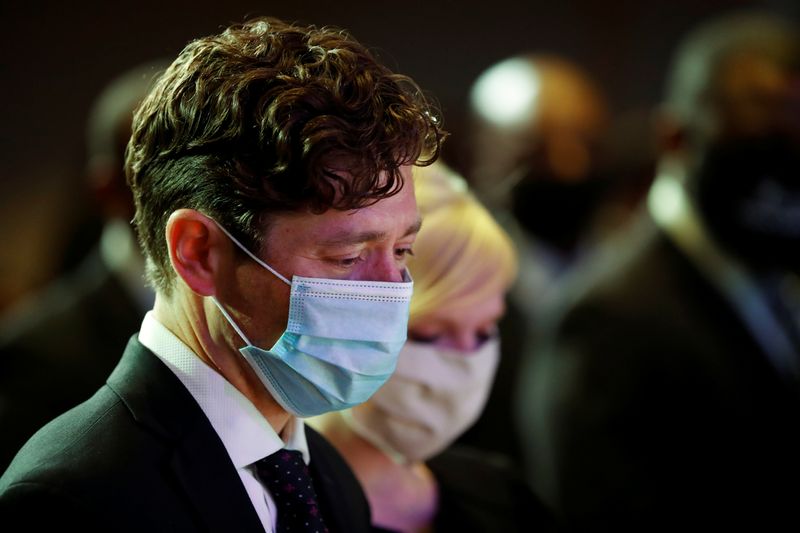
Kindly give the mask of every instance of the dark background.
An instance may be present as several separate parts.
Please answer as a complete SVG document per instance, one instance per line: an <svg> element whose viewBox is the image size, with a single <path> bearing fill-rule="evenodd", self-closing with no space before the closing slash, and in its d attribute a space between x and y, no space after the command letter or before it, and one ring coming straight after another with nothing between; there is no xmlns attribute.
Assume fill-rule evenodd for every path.
<svg viewBox="0 0 800 533"><path fill-rule="evenodd" d="M141 62L161 57L174 57L191 38L212 33L252 15L272 15L295 21L348 28L360 41L377 50L384 62L413 78L440 103L450 136L444 158L458 169L464 160L465 112L468 87L483 69L506 56L528 50L560 53L584 66L606 91L615 115L648 108L657 103L671 50L684 31L709 17L729 9L765 6L797 18L798 0L745 1L741 0L679 0L559 1L461 0L388 2L356 0L210 1L69 2L55 1L9 2L0 3L2 34L0 45L0 84L3 104L0 110L0 306L0 311L24 292L42 284L58 270L68 234L86 207L81 182L85 150L84 133L87 113L95 96L112 77Z"/></svg>

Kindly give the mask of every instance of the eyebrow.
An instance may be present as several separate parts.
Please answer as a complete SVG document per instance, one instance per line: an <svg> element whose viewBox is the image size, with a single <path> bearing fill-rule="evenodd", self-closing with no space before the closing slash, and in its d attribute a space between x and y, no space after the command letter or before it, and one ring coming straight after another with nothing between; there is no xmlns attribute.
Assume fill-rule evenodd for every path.
<svg viewBox="0 0 800 533"><path fill-rule="evenodd" d="M354 234L346 233L338 234L326 239L320 243L324 246L335 246L352 245L367 242L381 240L386 238L386 232L378 231L367 231ZM422 225L422 218L418 217L415 222L407 228L402 237L405 237L419 232Z"/></svg>

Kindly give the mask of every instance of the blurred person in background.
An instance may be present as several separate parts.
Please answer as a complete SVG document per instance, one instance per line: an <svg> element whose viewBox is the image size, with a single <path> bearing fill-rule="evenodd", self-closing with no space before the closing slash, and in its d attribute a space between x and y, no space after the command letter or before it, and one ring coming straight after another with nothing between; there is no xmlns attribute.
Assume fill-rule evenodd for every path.
<svg viewBox="0 0 800 533"><path fill-rule="evenodd" d="M619 209L611 208L610 193L616 186L609 171L606 150L611 124L605 96L596 83L582 68L561 56L526 53L510 57L489 67L475 81L470 89L472 161L467 176L476 193L510 235L519 254L521 271L509 294L508 311L500 325L504 350L495 384L483 417L458 440L470 445L503 453L516 462L520 462L519 438L496 439L497 432L514 426L511 419L515 385L523 339L543 306L558 294L557 285L570 270L589 255L602 235L619 222Z"/></svg>
<svg viewBox="0 0 800 533"><path fill-rule="evenodd" d="M490 67L477 78L470 91L472 126L472 162L468 179L488 207L503 214L502 223L513 226L515 237L524 242L526 253L536 257L530 266L538 267L522 271L519 282L529 284L531 293L541 294L550 287L552 282L578 258L592 237L593 221L609 180L603 172L602 148L610 123L606 100L595 82L579 67L563 58L551 55L521 54L504 60Z"/></svg>
<svg viewBox="0 0 800 533"><path fill-rule="evenodd" d="M568 531L647 531L714 530L797 531L800 469L800 400L800 60L798 30L788 22L764 13L736 13L710 21L691 32L677 49L669 77L661 121L661 146L657 176L647 196L647 210L614 246L573 279L561 309L546 320L545 332L526 351L519 389L518 420L531 483Z"/></svg>
<svg viewBox="0 0 800 533"><path fill-rule="evenodd" d="M516 255L509 237L467 189L466 182L440 162L415 170L415 187L423 225L408 266L415 283L410 312L408 340L401 351L394 375L369 401L348 411L324 415L311 421L339 449L364 487L377 527L391 531L545 531L547 514L501 457L449 445L477 419L486 401L500 356L500 339L496 327L505 309L504 297L517 272ZM506 432L496 435L497 440L509 438Z"/></svg>
<svg viewBox="0 0 800 533"><path fill-rule="evenodd" d="M87 185L94 211L89 221L99 220L99 231L95 231L93 221L79 226L75 231L96 239L78 266L14 308L0 324L0 427L4 428L0 448L0 470L4 470L17 450L43 424L89 397L105 380L118 361L118 355L124 348L131 335L136 332L146 311L152 307L154 295L144 282L144 260L137 246L130 222L134 213L133 198L125 181L124 168L125 147L129 138L134 107L145 97L155 77L167 64L153 61L133 68L111 81L98 96L89 115L87 134Z"/></svg>

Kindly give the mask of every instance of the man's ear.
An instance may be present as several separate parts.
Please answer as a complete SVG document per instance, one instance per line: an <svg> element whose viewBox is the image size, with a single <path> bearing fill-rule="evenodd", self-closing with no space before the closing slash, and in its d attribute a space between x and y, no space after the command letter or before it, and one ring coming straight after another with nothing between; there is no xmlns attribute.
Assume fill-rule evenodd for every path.
<svg viewBox="0 0 800 533"><path fill-rule="evenodd" d="M179 209L171 214L166 224L166 237L171 263L177 274L192 291L202 296L211 296L216 294L216 281L226 249L226 240L214 221L196 210L188 209Z"/></svg>

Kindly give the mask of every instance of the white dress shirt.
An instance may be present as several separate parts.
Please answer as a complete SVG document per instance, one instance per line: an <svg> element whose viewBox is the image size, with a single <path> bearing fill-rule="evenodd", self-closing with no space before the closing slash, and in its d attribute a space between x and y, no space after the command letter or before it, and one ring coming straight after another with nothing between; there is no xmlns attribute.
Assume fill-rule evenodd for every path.
<svg viewBox="0 0 800 533"><path fill-rule="evenodd" d="M197 402L221 440L266 531L275 532L276 516L276 506L271 496L256 476L254 463L282 448L300 451L307 465L310 459L303 421L298 418L292 418L286 431L288 439L285 443L250 401L222 376L203 362L192 350L155 318L155 314L151 311L146 314L138 337L140 342L162 360L178 378Z"/></svg>

